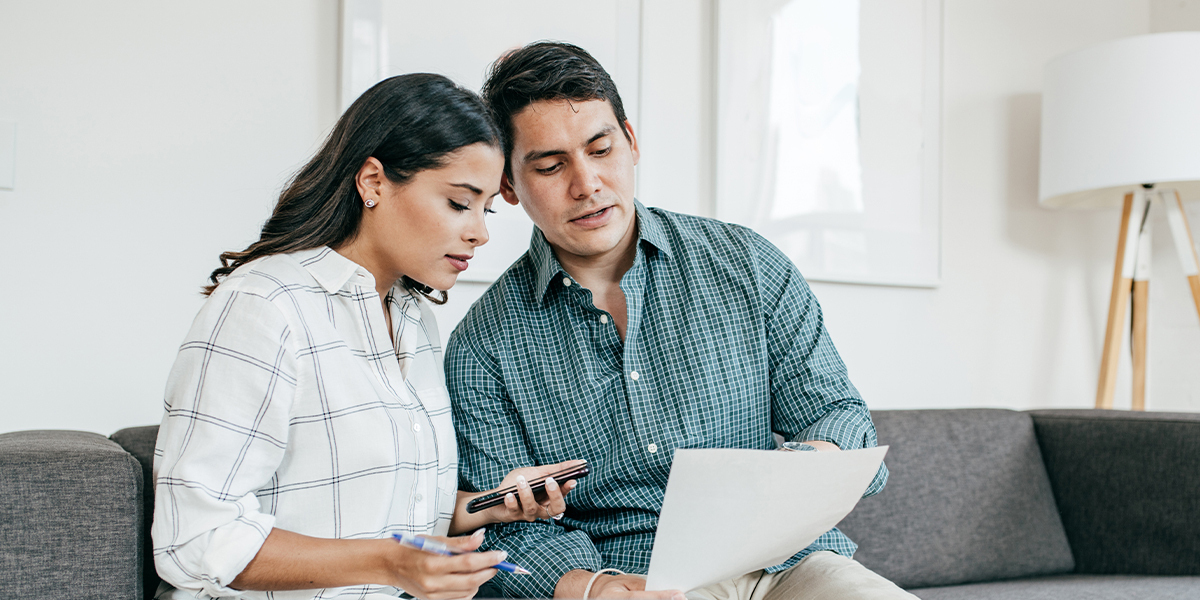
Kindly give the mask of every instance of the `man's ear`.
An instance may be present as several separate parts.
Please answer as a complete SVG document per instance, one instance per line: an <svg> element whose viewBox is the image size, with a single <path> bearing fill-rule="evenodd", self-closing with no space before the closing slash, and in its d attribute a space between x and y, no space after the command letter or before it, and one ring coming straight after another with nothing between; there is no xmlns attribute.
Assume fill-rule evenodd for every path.
<svg viewBox="0 0 1200 600"><path fill-rule="evenodd" d="M637 139L632 126L630 122L627 119L624 123L624 127L628 136L629 141L631 145L631 149L633 158L633 164L637 165L640 157L639 148L638 149Z"/></svg>
<svg viewBox="0 0 1200 600"><path fill-rule="evenodd" d="M500 192L504 200L511 205L515 206L519 204L519 200L511 184L508 174L504 173L502 176Z"/></svg>
<svg viewBox="0 0 1200 600"><path fill-rule="evenodd" d="M372 199L377 203L382 197L382 181L385 176L381 162L374 157L368 157L355 175L356 188L362 200Z"/></svg>

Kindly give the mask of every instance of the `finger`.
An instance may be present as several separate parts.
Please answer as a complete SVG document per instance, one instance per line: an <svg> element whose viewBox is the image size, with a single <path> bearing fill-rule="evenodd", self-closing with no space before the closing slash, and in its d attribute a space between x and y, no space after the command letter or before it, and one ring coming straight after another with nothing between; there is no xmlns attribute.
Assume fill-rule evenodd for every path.
<svg viewBox="0 0 1200 600"><path fill-rule="evenodd" d="M495 571L494 566L507 559L507 552L501 551L489 551L487 552L475 552L448 557L450 561L447 572L461 574L472 574L487 571Z"/></svg>
<svg viewBox="0 0 1200 600"><path fill-rule="evenodd" d="M552 517L565 512L566 506L561 489L555 480L551 477L546 479L546 492L547 500L542 504L548 516Z"/></svg>
<svg viewBox="0 0 1200 600"><path fill-rule="evenodd" d="M507 511L508 520L520 518L522 514L521 511L521 506L515 495L511 493L507 493L504 499L504 505Z"/></svg>
<svg viewBox="0 0 1200 600"><path fill-rule="evenodd" d="M428 600L453 600L473 597L477 592L479 587L486 579L478 581L479 577L475 574L469 575L452 575L439 578L424 596Z"/></svg>
<svg viewBox="0 0 1200 600"><path fill-rule="evenodd" d="M537 519L541 508L524 476L517 476L518 497L521 505L521 510L525 519L531 521Z"/></svg>
<svg viewBox="0 0 1200 600"><path fill-rule="evenodd" d="M446 544L449 549L455 552L460 553L472 552L478 548L482 543L484 539L485 529L481 528L467 536L450 537L426 536Z"/></svg>

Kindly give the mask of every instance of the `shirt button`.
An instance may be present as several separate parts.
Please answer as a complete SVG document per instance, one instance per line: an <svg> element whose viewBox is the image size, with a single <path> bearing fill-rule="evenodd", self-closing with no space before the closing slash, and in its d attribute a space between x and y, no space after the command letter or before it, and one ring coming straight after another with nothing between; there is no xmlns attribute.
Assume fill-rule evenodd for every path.
<svg viewBox="0 0 1200 600"><path fill-rule="evenodd" d="M599 322L602 324L607 324L609 320L607 315L601 315L599 318Z"/></svg>
<svg viewBox="0 0 1200 600"><path fill-rule="evenodd" d="M651 443L647 446L647 450L652 454L656 453L658 449L657 445L655 443Z"/></svg>
<svg viewBox="0 0 1200 600"><path fill-rule="evenodd" d="M414 496L415 501L420 502L423 500L423 495L418 493Z"/></svg>
<svg viewBox="0 0 1200 600"><path fill-rule="evenodd" d="M416 432L420 432L421 430L421 425L418 423L414 423L412 427L413 431Z"/></svg>
<svg viewBox="0 0 1200 600"><path fill-rule="evenodd" d="M630 374L630 378L635 381L639 380L639 375L637 371L632 371Z"/></svg>
<svg viewBox="0 0 1200 600"><path fill-rule="evenodd" d="M572 285L572 280L569 278L565 278L561 281L563 281L563 286L568 287Z"/></svg>

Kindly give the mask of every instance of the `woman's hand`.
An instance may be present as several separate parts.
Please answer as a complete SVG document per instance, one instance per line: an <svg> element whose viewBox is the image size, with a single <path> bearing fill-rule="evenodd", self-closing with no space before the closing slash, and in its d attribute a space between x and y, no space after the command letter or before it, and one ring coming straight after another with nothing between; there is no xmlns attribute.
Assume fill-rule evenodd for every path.
<svg viewBox="0 0 1200 600"><path fill-rule="evenodd" d="M483 512L493 522L533 521L539 519L552 519L561 517L566 509L564 496L577 485L577 481L572 480L560 485L552 478L547 477L544 498L539 502L527 483L584 463L581 459L556 464L515 469L503 479L498 489L502 489L515 486L518 494L507 494L504 499L504 504L487 509Z"/></svg>
<svg viewBox="0 0 1200 600"><path fill-rule="evenodd" d="M534 495L528 483L535 480L584 463L581 459L556 464L515 469L504 478L497 489L479 493L470 493L459 491L455 511L450 527L450 534L462 533L495 523L559 518L566 510L564 496L578 484L574 479L561 485L552 479L548 479L545 494L540 502ZM472 514L466 512L466 504L473 498L515 486L516 494L506 494L503 504Z"/></svg>
<svg viewBox="0 0 1200 600"><path fill-rule="evenodd" d="M454 556L444 556L416 549L393 542L395 547L389 556L389 569L393 576L393 585L418 598L426 600L444 600L473 597L481 585L497 573L492 567L507 558L504 551L474 553L484 539L483 529L470 536L460 537L448 537L426 536L431 539L444 543L453 551L461 553Z"/></svg>

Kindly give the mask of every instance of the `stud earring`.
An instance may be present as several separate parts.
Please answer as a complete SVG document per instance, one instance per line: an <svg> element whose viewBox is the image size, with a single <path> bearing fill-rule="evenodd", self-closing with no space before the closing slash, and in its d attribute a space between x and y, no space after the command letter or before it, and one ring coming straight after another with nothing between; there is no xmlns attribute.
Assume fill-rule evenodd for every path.
<svg viewBox="0 0 1200 600"><path fill-rule="evenodd" d="M373 208L376 204L375 200L371 198L364 199L364 203L367 208Z"/></svg>

